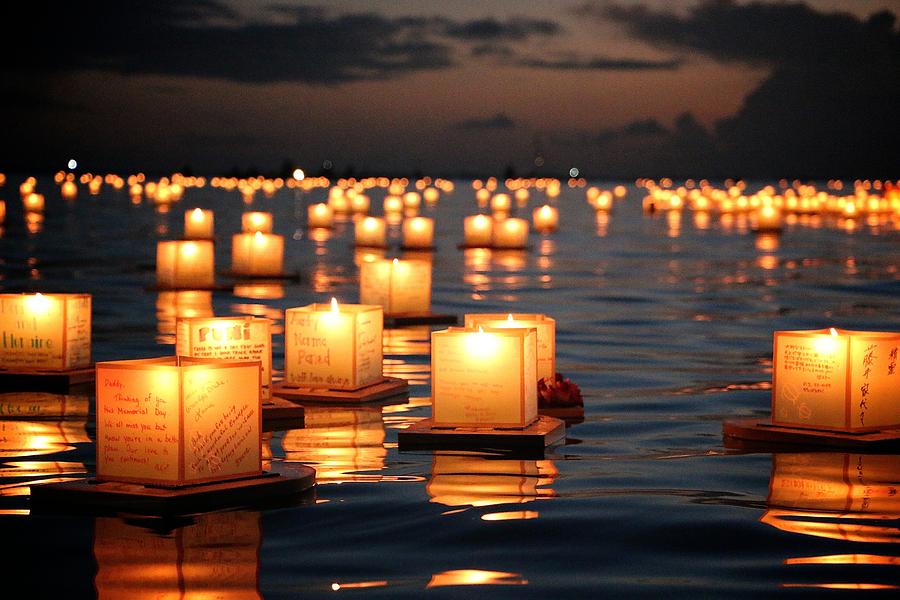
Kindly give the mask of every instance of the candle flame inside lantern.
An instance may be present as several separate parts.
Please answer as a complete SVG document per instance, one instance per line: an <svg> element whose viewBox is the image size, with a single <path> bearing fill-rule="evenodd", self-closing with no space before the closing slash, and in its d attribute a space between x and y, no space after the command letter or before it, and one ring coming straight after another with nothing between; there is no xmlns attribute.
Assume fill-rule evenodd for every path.
<svg viewBox="0 0 900 600"><path fill-rule="evenodd" d="M508 314L508 319L507 319L509 323L513 323L514 321L513 317L511 313Z"/></svg>
<svg viewBox="0 0 900 600"><path fill-rule="evenodd" d="M476 333L467 337L467 348L470 354L477 357L488 357L496 353L499 342L495 335L484 331L480 325Z"/></svg>
<svg viewBox="0 0 900 600"><path fill-rule="evenodd" d="M828 330L830 335L824 336L823 335L817 336L816 340L814 344L816 351L822 354L832 354L837 351L839 335L836 329L832 327Z"/></svg>
<svg viewBox="0 0 900 600"><path fill-rule="evenodd" d="M541 216L545 218L549 218L551 214L551 208L547 205L543 205L540 209Z"/></svg>
<svg viewBox="0 0 900 600"><path fill-rule="evenodd" d="M204 220L204 216L203 211L199 208L195 208L191 214L191 219L195 222L201 222Z"/></svg>
<svg viewBox="0 0 900 600"><path fill-rule="evenodd" d="M50 300L41 293L37 293L32 296L29 296L26 301L29 312L33 314L45 313L49 310L50 304Z"/></svg>
<svg viewBox="0 0 900 600"><path fill-rule="evenodd" d="M332 297L331 302L331 313L334 314L338 314L339 312L338 303L335 297Z"/></svg>
<svg viewBox="0 0 900 600"><path fill-rule="evenodd" d="M396 258L395 257L392 261L392 265L393 267L397 267L399 263L399 260Z"/></svg>
<svg viewBox="0 0 900 600"><path fill-rule="evenodd" d="M256 246L264 246L266 243L266 239L261 231L256 231L254 235L254 242Z"/></svg>
<svg viewBox="0 0 900 600"><path fill-rule="evenodd" d="M838 336L838 333L836 329L832 327L831 329L830 327L830 334L833 336Z"/></svg>
<svg viewBox="0 0 900 600"><path fill-rule="evenodd" d="M194 256L197 252L197 248L196 244L192 243L186 243L181 246L181 252L183 256L188 257Z"/></svg>
<svg viewBox="0 0 900 600"><path fill-rule="evenodd" d="M376 229L377 223L376 219L372 217L366 217L363 223L363 227L368 230L372 231Z"/></svg>

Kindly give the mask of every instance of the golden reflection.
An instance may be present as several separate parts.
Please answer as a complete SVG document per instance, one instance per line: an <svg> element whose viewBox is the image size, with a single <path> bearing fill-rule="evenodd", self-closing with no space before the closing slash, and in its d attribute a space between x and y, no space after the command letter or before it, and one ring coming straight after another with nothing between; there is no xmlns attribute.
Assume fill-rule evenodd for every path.
<svg viewBox="0 0 900 600"><path fill-rule="evenodd" d="M431 588L449 586L476 585L527 585L528 581L520 574L516 573L470 569L452 570L434 574L426 587Z"/></svg>
<svg viewBox="0 0 900 600"><path fill-rule="evenodd" d="M332 232L330 228L319 227L315 227L308 230L308 238L319 244L323 244L331 239Z"/></svg>
<svg viewBox="0 0 900 600"><path fill-rule="evenodd" d="M693 224L696 230L708 230L710 227L710 216L708 211L703 210L699 211L695 211L693 214Z"/></svg>
<svg viewBox="0 0 900 600"><path fill-rule="evenodd" d="M44 216L43 214L34 212L28 212L25 216L26 229L31 234L38 234L43 230Z"/></svg>
<svg viewBox="0 0 900 600"><path fill-rule="evenodd" d="M383 333L383 351L385 355L392 355L409 356L413 355L426 356L430 354L430 338L431 328L427 325L415 326L385 329Z"/></svg>
<svg viewBox="0 0 900 600"><path fill-rule="evenodd" d="M144 600L163 598L209 598L246 600L259 598L259 554L262 537L260 514L255 511L204 513L195 517L195 522L164 536L117 517L97 517L95 521L93 551L97 566L94 584L100 600Z"/></svg>
<svg viewBox="0 0 900 600"><path fill-rule="evenodd" d="M373 262L384 259L386 256L386 250L379 248L356 248L354 252L354 264L358 267L365 262Z"/></svg>
<svg viewBox="0 0 900 600"><path fill-rule="evenodd" d="M301 462L309 464L316 469L316 479L319 484L340 483L351 481L381 481L387 452L384 446L385 432L381 408L365 406L355 407L338 407L305 405L304 410L305 428L286 432L281 442L286 462ZM360 473L374 470L376 473Z"/></svg>
<svg viewBox="0 0 900 600"><path fill-rule="evenodd" d="M348 282L350 278L346 272L343 265L330 264L320 260L313 265L310 276L314 293L326 293L333 292L339 284Z"/></svg>
<svg viewBox="0 0 900 600"><path fill-rule="evenodd" d="M597 210L595 213L596 235L602 238L608 236L608 229L610 221L610 213L606 210Z"/></svg>
<svg viewBox="0 0 900 600"><path fill-rule="evenodd" d="M670 210L666 212L667 222L667 235L671 238L677 238L680 236L681 226L681 212L678 210Z"/></svg>
<svg viewBox="0 0 900 600"><path fill-rule="evenodd" d="M26 392L14 392L0 393L0 419L39 419L85 417L89 414L89 398L85 396L24 391Z"/></svg>
<svg viewBox="0 0 900 600"><path fill-rule="evenodd" d="M900 456L832 453L813 453L797 454L783 453L773 455L773 468L767 501L769 508L760 521L784 531L806 535L856 542L879 543L900 543L900 532L895 525L900 513L900 496L897 492L900 485Z"/></svg>
<svg viewBox="0 0 900 600"><path fill-rule="evenodd" d="M527 250L494 250L491 255L492 264L499 267L504 270L513 272L523 270L527 264Z"/></svg>
<svg viewBox="0 0 900 600"><path fill-rule="evenodd" d="M772 233L757 233L755 240L755 246L757 250L764 252L773 252L778 250L780 243L780 238L778 234Z"/></svg>
<svg viewBox="0 0 900 600"><path fill-rule="evenodd" d="M24 457L44 455L67 451L74 449L73 443L87 443L91 441L87 434L85 421L67 420L54 421L0 420L0 458Z"/></svg>
<svg viewBox="0 0 900 600"><path fill-rule="evenodd" d="M554 496L555 492L551 488L558 472L552 460L529 460L495 459L474 455L435 453L433 457L431 479L425 488L432 502L453 507L481 507L508 504L522 504ZM534 518L522 511L504 513L507 518L521 517Z"/></svg>
<svg viewBox="0 0 900 600"><path fill-rule="evenodd" d="M157 342L161 344L175 344L176 318L203 317L214 317L212 303L212 292L200 290L185 290L183 291L159 291L156 305L158 326Z"/></svg>
<svg viewBox="0 0 900 600"><path fill-rule="evenodd" d="M283 284L276 282L255 282L253 283L240 283L235 285L233 294L237 297L262 300L280 299L284 298L285 293Z"/></svg>

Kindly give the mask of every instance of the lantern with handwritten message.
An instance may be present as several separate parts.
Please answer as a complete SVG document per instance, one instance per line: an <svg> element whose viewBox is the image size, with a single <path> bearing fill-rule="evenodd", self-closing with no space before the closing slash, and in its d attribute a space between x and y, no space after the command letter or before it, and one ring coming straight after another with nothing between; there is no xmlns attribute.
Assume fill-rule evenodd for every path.
<svg viewBox="0 0 900 600"><path fill-rule="evenodd" d="M273 228L273 217L272 213L255 211L244 212L241 217L242 229L243 233L254 233L258 231L265 233L271 233Z"/></svg>
<svg viewBox="0 0 900 600"><path fill-rule="evenodd" d="M381 305L387 314L430 312L432 268L429 262L421 260L405 260L393 259L364 262L360 265L360 302L364 304Z"/></svg>
<svg viewBox="0 0 900 600"><path fill-rule="evenodd" d="M535 229L540 232L550 232L555 231L558 227L559 217L557 208L548 205L544 205L533 210L533 221Z"/></svg>
<svg viewBox="0 0 900 600"><path fill-rule="evenodd" d="M402 226L403 246L406 248L429 248L433 245L434 227L434 220L426 217L414 217L404 220Z"/></svg>
<svg viewBox="0 0 900 600"><path fill-rule="evenodd" d="M900 426L900 369L897 364L900 333L891 333L839 330L833 328L813 331L776 331L774 336L772 412L772 423L789 426L854 431Z"/></svg>
<svg viewBox="0 0 900 600"><path fill-rule="evenodd" d="M311 228L330 228L333 223L333 218L334 212L331 206L325 203L319 203L308 206L307 211L307 225Z"/></svg>
<svg viewBox="0 0 900 600"><path fill-rule="evenodd" d="M358 219L355 223L355 242L357 246L372 247L386 247L386 221L382 218L368 216L363 218Z"/></svg>
<svg viewBox="0 0 900 600"><path fill-rule="evenodd" d="M482 214L467 216L464 220L464 233L465 245L471 247L487 247L491 246L492 238L493 220Z"/></svg>
<svg viewBox="0 0 900 600"><path fill-rule="evenodd" d="M214 283L214 246L212 240L172 240L157 242L157 262L156 266L157 280L160 287L172 289L200 289L212 287Z"/></svg>
<svg viewBox="0 0 900 600"><path fill-rule="evenodd" d="M528 220L517 218L506 218L495 222L493 228L493 247L498 248L519 249L527 247L529 228Z"/></svg>
<svg viewBox="0 0 900 600"><path fill-rule="evenodd" d="M254 233L240 233L232 235L232 270L234 274L248 276L280 276L283 272L284 237L280 235L263 233L258 231Z"/></svg>
<svg viewBox="0 0 900 600"><path fill-rule="evenodd" d="M98 363L96 376L97 426L97 478L102 481L117 481L174 486L179 486L259 475L262 470L261 456L260 361L227 361L181 357L164 357L155 359L128 360Z"/></svg>
<svg viewBox="0 0 900 600"><path fill-rule="evenodd" d="M476 329L450 328L443 331L433 332L431 361L433 401L433 427L454 427L525 428L537 418L536 366L537 362L537 335L533 328L499 329Z"/></svg>
<svg viewBox="0 0 900 600"><path fill-rule="evenodd" d="M91 360L91 296L87 294L37 294L0 294L0 368L15 371L46 370L55 371L88 367Z"/></svg>
<svg viewBox="0 0 900 600"><path fill-rule="evenodd" d="M355 390L383 381L382 366L382 344L383 310L381 306L348 304L339 305L333 298L331 304L312 304L307 306L287 309L285 313L285 385L297 387L342 390Z"/></svg>
<svg viewBox="0 0 900 600"><path fill-rule="evenodd" d="M268 398L271 381L272 348L271 343L271 323L269 319L246 316L232 316L234 317L187 318L177 319L176 347L176 355L197 358L210 358L237 361L259 361L261 365L261 379L263 391L263 398Z"/></svg>
<svg viewBox="0 0 900 600"><path fill-rule="evenodd" d="M214 237L214 216L212 211L197 208L185 212L184 221L184 237L187 239L210 239Z"/></svg>
<svg viewBox="0 0 900 600"><path fill-rule="evenodd" d="M556 373L555 364L555 320L543 314L503 313L488 313L484 314L465 314L465 328L476 328L480 326L487 328L513 328L528 327L535 328L537 335L537 379L548 377L553 379Z"/></svg>

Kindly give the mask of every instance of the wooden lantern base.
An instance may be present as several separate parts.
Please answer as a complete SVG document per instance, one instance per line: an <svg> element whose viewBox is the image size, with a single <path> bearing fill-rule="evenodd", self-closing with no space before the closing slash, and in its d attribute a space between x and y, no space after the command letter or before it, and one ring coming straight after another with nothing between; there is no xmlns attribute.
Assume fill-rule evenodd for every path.
<svg viewBox="0 0 900 600"><path fill-rule="evenodd" d="M437 247L433 245L425 247L417 246L413 246L401 245L399 250L406 252L413 252L417 251L422 252L432 252L436 251Z"/></svg>
<svg viewBox="0 0 900 600"><path fill-rule="evenodd" d="M323 403L336 404L359 404L377 401L397 396L404 396L408 395L409 386L406 380L392 377L385 377L383 381L355 390L335 390L314 388L294 387L279 383L273 385L271 394L295 402Z"/></svg>
<svg viewBox="0 0 900 600"><path fill-rule="evenodd" d="M178 488L165 488L114 482L98 482L94 480L80 480L31 486L31 505L33 511L60 512L94 512L123 511L157 515L162 514L184 514L250 505L258 505L275 500L295 497L315 486L315 470L305 466L280 464L278 470L247 478Z"/></svg>
<svg viewBox="0 0 900 600"><path fill-rule="evenodd" d="M880 451L900 449L900 428L894 428L856 433L851 433L800 428L773 424L770 418L748 418L736 420L723 421L723 440L727 448L739 448L819 447L823 449L861 451Z"/></svg>
<svg viewBox="0 0 900 600"><path fill-rule="evenodd" d="M426 419L398 432L399 450L424 450L447 449L485 450L509 451L543 455L546 447L566 437L565 423L559 419L542 415L531 425L522 429L454 428L434 428L432 419Z"/></svg>
<svg viewBox="0 0 900 600"><path fill-rule="evenodd" d="M395 328L419 325L458 325L459 319L457 315L426 312L408 312L404 313L384 313L384 328Z"/></svg>
<svg viewBox="0 0 900 600"><path fill-rule="evenodd" d="M38 391L63 393L75 386L92 384L95 380L95 368L93 364L87 367L55 371L22 371L0 370L0 388L4 391Z"/></svg>
<svg viewBox="0 0 900 600"><path fill-rule="evenodd" d="M491 249L491 245L472 245L464 243L459 243L461 244L457 244L457 249L461 250L474 249Z"/></svg>
<svg viewBox="0 0 900 600"><path fill-rule="evenodd" d="M299 281L302 277L298 271L287 271L275 274L269 274L259 275L242 273L231 271L222 271L219 275L232 279L246 281L271 281L275 282L280 281Z"/></svg>
<svg viewBox="0 0 900 600"><path fill-rule="evenodd" d="M567 424L583 422L584 416L584 406L572 406L570 407L538 407L538 414L564 420Z"/></svg>
<svg viewBox="0 0 900 600"><path fill-rule="evenodd" d="M386 244L377 245L369 244L363 244L355 243L354 248L361 250L386 250L390 247Z"/></svg>
<svg viewBox="0 0 900 600"><path fill-rule="evenodd" d="M262 402L262 428L264 432L278 431L290 429L296 429L303 428L305 424L305 412L303 406L282 398L272 396L271 398Z"/></svg>

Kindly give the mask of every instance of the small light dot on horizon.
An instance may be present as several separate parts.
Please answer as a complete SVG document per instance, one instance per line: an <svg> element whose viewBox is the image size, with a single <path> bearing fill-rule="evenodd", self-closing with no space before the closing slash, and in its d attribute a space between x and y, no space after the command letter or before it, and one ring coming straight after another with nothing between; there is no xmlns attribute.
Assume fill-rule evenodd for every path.
<svg viewBox="0 0 900 600"><path fill-rule="evenodd" d="M68 168L72 170L76 169L78 164L76 160L74 159L70 159L67 164Z"/></svg>

